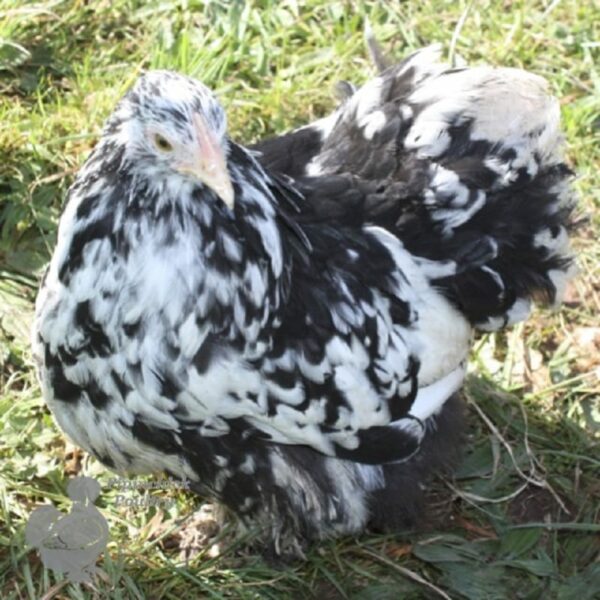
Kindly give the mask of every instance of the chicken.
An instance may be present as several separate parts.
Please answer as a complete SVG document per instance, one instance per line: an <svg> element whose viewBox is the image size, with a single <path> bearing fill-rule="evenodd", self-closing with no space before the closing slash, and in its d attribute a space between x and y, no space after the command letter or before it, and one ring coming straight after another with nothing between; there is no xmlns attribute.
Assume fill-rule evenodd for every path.
<svg viewBox="0 0 600 600"><path fill-rule="evenodd" d="M541 78L518 70L482 67L451 69L439 62L436 49L428 48L387 69L357 90L347 85L347 98L329 117L248 150L228 137L224 108L201 83L169 71L151 71L141 76L109 117L100 140L75 180L59 225L58 242L38 296L33 341L44 396L59 426L72 440L113 470L129 473L166 473L190 480L193 490L226 504L242 521L259 524L268 548L277 554L299 553L308 541L375 528L403 527L422 510L424 487L432 473L450 465L460 446L462 428L461 387L475 330L496 330L528 317L531 301L557 304L574 267L567 234L573 201L562 156L558 106Z"/></svg>

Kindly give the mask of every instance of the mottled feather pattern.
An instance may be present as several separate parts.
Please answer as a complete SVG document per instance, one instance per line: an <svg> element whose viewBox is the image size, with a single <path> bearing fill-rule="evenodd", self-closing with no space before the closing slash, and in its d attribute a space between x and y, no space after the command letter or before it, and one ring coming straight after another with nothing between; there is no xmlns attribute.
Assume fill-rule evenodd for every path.
<svg viewBox="0 0 600 600"><path fill-rule="evenodd" d="M569 206L568 171L560 159L557 112L540 79L518 71L485 68L452 70L438 62L435 48L426 49L385 70L361 88L345 85L344 101L332 114L297 131L247 149L228 138L225 111L207 88L186 77L161 71L144 74L116 107L97 145L72 186L60 224L57 245L38 298L33 344L45 398L61 428L77 443L116 471L144 473L163 471L190 479L195 490L223 502L243 518L261 522L273 551L300 553L304 541L389 525L404 526L420 511L426 479L455 457L462 429L459 396L474 327L494 329L526 317L530 299L555 300L571 265L566 234ZM230 207L207 183L181 168L200 139L224 157L236 202ZM514 119L494 120L515 88ZM167 151L156 146L156 134L170 141Z"/></svg>
<svg viewBox="0 0 600 600"><path fill-rule="evenodd" d="M358 218L383 226L399 238L412 254L434 260L455 259L458 273L436 282L476 327L491 331L527 318L531 299L558 304L568 278L573 274L573 262L566 237L574 197L568 184L571 172L562 159L558 101L550 96L544 79L517 69L483 67L450 68L439 61L440 49L434 45L389 68L354 93L330 116L279 139L279 146L272 140L254 146L262 155L261 162L274 170L284 166L287 147L293 148L296 185L307 188L309 204L326 219ZM315 185L328 186L335 201L321 202L310 193ZM303 146L304 152L295 153L296 137L313 141ZM301 157L305 163L303 180L298 175Z"/></svg>

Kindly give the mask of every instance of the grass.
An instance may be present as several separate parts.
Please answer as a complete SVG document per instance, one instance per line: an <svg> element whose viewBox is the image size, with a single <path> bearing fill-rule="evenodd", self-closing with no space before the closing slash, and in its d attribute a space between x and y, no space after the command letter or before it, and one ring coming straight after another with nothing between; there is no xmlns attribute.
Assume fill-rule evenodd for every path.
<svg viewBox="0 0 600 600"><path fill-rule="evenodd" d="M589 1L363 2L229 2L49 1L37 3L0 0L0 514L0 598L41 598L344 598L593 599L600 591L600 455L598 451L600 371L600 257L598 208L600 203L600 9ZM42 402L29 357L28 330L40 271L50 256L63 199L77 169L97 139L101 123L141 68L171 68L196 76L215 89L226 106L234 136L247 142L306 122L331 110L333 85L342 78L360 83L373 74L362 43L363 17L368 16L378 39L397 56L435 41L472 62L524 67L547 78L561 102L569 163L577 170L581 225L574 238L581 270L560 313L540 311L530 321L505 333L480 337L472 355L472 373L465 392L469 405L469 432L464 459L453 480L437 482L428 525L420 531L333 541L312 548L305 563L277 569L265 563L230 525L216 534L210 518L194 522L198 499L177 490L153 494L174 501L167 509L118 507L107 471L66 443ZM110 523L111 540L100 564L101 574L93 586L68 583L45 568L24 542L24 525L35 506L50 501L65 512L69 507L65 484L75 472L97 476L104 489L97 504ZM186 562L180 554L195 531L197 552Z"/></svg>

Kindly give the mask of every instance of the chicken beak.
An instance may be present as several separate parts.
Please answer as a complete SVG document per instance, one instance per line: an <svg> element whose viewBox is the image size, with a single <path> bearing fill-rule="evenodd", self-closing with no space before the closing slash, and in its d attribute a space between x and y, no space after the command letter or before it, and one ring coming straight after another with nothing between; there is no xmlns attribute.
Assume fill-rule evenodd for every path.
<svg viewBox="0 0 600 600"><path fill-rule="evenodd" d="M179 172L191 173L217 194L230 210L234 209L234 190L228 172L225 156L220 144L214 135L207 126L205 120L197 113L194 117L194 128L197 136L198 152L191 163L183 165Z"/></svg>

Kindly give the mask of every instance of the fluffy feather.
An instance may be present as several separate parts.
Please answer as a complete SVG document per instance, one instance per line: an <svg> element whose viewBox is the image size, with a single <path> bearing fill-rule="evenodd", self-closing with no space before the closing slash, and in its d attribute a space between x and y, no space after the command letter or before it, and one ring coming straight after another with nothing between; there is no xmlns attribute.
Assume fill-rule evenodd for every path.
<svg viewBox="0 0 600 600"><path fill-rule="evenodd" d="M331 116L248 151L227 137L224 111L209 90L193 80L165 71L143 75L119 104L73 186L60 223L58 243L38 297L34 341L45 399L64 432L113 470L142 473L163 470L191 480L196 490L221 500L243 518L261 521L275 552L299 551L303 541L364 530L365 526L401 525L415 516L422 502L422 487L430 473L447 465L459 446L461 413L458 396L474 328L494 329L526 317L531 299L555 301L572 266L565 233L569 209L568 170L561 161L557 108L539 78L519 71L487 68L449 69L437 61L437 50L429 48L388 69L349 96ZM211 152L224 156L236 201L230 208L209 186L180 167L195 150L197 123L207 124ZM150 141L166 137L170 151Z"/></svg>
<svg viewBox="0 0 600 600"><path fill-rule="evenodd" d="M397 236L412 254L437 261L453 258L458 264L457 274L436 282L473 325L488 332L527 318L531 299L559 304L566 280L574 273L567 232L574 197L568 183L571 172L562 159L558 101L549 95L544 79L517 69L482 67L453 69L439 62L440 47L433 46L414 54L370 81L350 97L332 115L289 134L256 145L263 166L294 177L316 211L336 219L353 218L378 224ZM329 185L329 199L324 202L312 196L313 187Z"/></svg>

